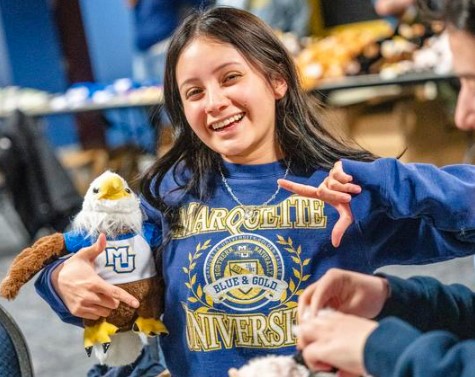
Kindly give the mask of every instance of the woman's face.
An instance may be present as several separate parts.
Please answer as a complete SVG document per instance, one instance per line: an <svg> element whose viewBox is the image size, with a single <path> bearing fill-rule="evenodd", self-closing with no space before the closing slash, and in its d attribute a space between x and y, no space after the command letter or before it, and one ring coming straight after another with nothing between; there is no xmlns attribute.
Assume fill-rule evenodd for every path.
<svg viewBox="0 0 475 377"><path fill-rule="evenodd" d="M475 129L475 36L464 31L449 29L449 42L453 57L453 68L456 74L460 78L461 88L458 97L455 115L455 123L458 128L464 130L471 130Z"/></svg>
<svg viewBox="0 0 475 377"><path fill-rule="evenodd" d="M281 158L277 151L275 137L275 111L276 101L285 95L287 88L285 81L277 79L270 84L261 72L247 62L244 58L233 46L204 37L198 37L190 42L181 53L176 68L176 78L186 118L193 131L207 146L221 155L226 161L243 164L254 164L271 162Z"/></svg>

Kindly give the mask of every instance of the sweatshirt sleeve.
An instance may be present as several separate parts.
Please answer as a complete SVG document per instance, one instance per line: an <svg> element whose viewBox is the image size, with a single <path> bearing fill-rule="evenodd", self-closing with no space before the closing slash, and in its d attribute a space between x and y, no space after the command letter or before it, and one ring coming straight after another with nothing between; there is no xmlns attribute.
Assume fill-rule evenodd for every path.
<svg viewBox="0 0 475 377"><path fill-rule="evenodd" d="M436 330L447 330L462 339L475 338L475 294L468 288L459 284L445 285L430 277L415 277L407 279L381 274L388 280L391 293L378 318L384 318L390 316L395 316L424 332Z"/></svg>
<svg viewBox="0 0 475 377"><path fill-rule="evenodd" d="M55 313L59 316L62 321L79 326L82 326L82 320L78 317L73 316L69 311L55 290L51 282L51 275L55 268L57 268L66 259L61 259L54 262L44 268L35 282L35 288L38 294L45 300Z"/></svg>
<svg viewBox="0 0 475 377"><path fill-rule="evenodd" d="M461 240L468 239L475 241L475 166L466 164L452 165L440 168L430 164L414 163L402 163L392 158L381 158L371 163L346 160L342 160L344 171L353 176L353 182L362 186L362 192L354 197L351 205L356 221L360 220L376 213L381 212L393 219L422 218L428 223L440 230L457 233L457 238Z"/></svg>
<svg viewBox="0 0 475 377"><path fill-rule="evenodd" d="M391 317L383 320L367 339L364 350L364 363L366 371L371 375L377 376L406 377L425 377L448 376L467 377L472 376L475 369L475 339L462 341L448 331L433 331L426 333L422 333L402 320Z"/></svg>
<svg viewBox="0 0 475 377"><path fill-rule="evenodd" d="M475 364L475 335L474 312L475 294L462 285L444 285L431 277L417 277L406 279L386 275L390 289L390 296L378 318L382 319L377 327L367 339L364 350L364 364L367 372L373 376L412 377L452 376L465 377L473 375Z"/></svg>

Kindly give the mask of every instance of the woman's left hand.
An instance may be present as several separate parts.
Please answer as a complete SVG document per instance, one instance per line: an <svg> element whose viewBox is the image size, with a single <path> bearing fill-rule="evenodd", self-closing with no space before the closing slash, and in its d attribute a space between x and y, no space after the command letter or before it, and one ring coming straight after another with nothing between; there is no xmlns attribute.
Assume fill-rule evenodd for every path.
<svg viewBox="0 0 475 377"><path fill-rule="evenodd" d="M338 247L344 234L353 221L353 215L349 203L351 200L351 194L359 194L361 191L361 186L351 183L353 178L344 172L341 161L338 161L330 171L328 175L318 187L309 186L282 179L278 179L279 186L287 190L303 196L319 199L333 206L339 212L339 219L334 226L331 238L333 246Z"/></svg>
<svg viewBox="0 0 475 377"><path fill-rule="evenodd" d="M334 366L342 372L341 375L353 374L358 375L364 375L366 372L364 366L364 349L366 341L368 337L378 325L377 322L352 315L344 314L339 312L327 310L322 310L317 316L303 322L298 327L297 333L298 337L297 347L302 350L302 354L306 363L311 370L318 370L322 364L328 364Z"/></svg>

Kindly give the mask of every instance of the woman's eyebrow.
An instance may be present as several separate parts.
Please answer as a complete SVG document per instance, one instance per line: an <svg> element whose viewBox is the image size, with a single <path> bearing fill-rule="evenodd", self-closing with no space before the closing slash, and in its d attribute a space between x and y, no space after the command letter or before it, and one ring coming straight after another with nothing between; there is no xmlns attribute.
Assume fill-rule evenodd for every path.
<svg viewBox="0 0 475 377"><path fill-rule="evenodd" d="M212 73L215 73L220 70L228 66L233 65L242 65L240 62L232 61L228 62L226 62L218 66L214 69L213 69ZM187 79L181 84L180 83L179 89L181 90L183 86L197 80L197 78L192 77Z"/></svg>

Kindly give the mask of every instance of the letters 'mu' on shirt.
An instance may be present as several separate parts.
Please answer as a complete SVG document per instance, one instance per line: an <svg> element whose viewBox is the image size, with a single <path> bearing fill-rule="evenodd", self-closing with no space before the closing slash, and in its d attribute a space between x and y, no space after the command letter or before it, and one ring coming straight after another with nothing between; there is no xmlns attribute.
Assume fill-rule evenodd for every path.
<svg viewBox="0 0 475 377"><path fill-rule="evenodd" d="M140 280L152 277L156 275L155 265L150 245L148 241L142 235L130 233L113 239L108 239L105 249L95 260L95 270L103 279L112 284L122 284ZM73 232L65 233L66 248L71 252L75 252L84 247L92 245L91 238L86 238L82 235Z"/></svg>

